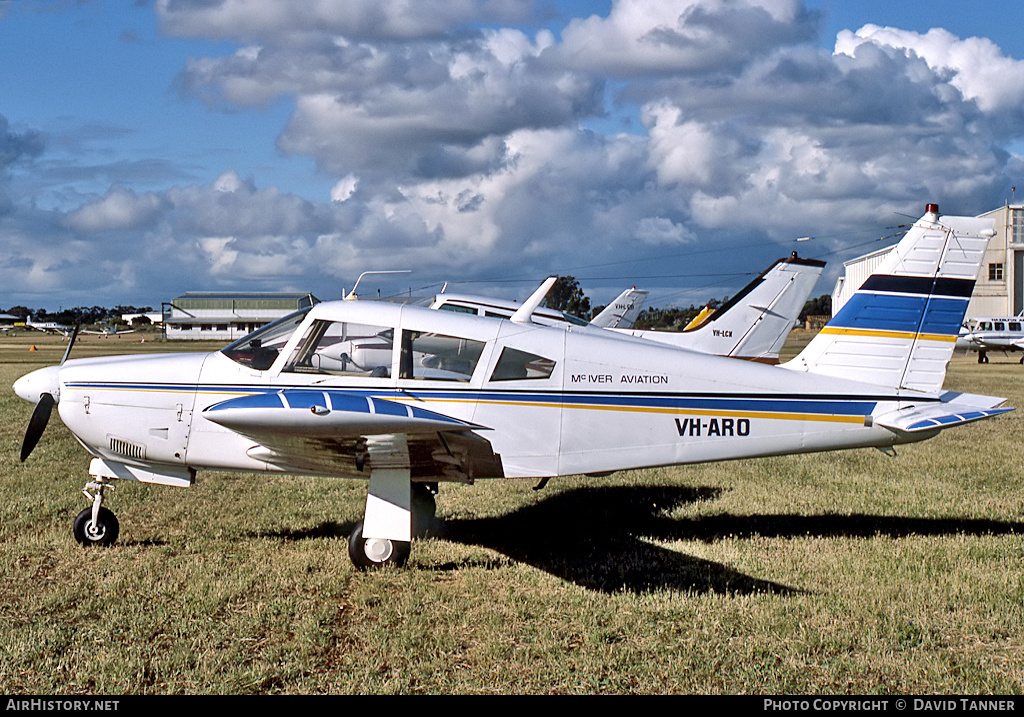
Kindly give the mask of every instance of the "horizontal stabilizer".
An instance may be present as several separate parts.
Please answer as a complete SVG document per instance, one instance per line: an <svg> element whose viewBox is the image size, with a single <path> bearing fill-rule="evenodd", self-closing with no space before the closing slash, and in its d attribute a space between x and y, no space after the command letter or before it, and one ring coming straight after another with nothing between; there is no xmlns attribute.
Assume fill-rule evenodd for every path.
<svg viewBox="0 0 1024 717"><path fill-rule="evenodd" d="M874 423L900 432L913 433L947 428L987 418L1014 410L1009 407L998 407L1006 400L1002 398L967 394L957 394L951 392L943 395L943 400L939 403L933 403L922 406L912 406L885 414L874 418Z"/></svg>

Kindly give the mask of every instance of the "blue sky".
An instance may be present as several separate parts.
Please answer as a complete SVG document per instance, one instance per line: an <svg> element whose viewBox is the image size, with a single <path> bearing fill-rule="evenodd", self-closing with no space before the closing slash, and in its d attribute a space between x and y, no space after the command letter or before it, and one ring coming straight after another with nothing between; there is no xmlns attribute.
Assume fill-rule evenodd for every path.
<svg viewBox="0 0 1024 717"><path fill-rule="evenodd" d="M976 214L1003 203L1024 176L1024 11L1019 3L754 0L634 0L611 2L424 0L414 3L259 0L112 2L0 1L0 306L157 305L187 290L303 290L334 299L364 270L413 269L413 274L375 279L370 291L429 293L445 282L466 291L521 298L550 273L574 274L597 304L633 284L650 288L653 305L698 303L733 292L792 249L830 262L818 293L828 292L842 261L873 249L933 200L947 213Z"/></svg>

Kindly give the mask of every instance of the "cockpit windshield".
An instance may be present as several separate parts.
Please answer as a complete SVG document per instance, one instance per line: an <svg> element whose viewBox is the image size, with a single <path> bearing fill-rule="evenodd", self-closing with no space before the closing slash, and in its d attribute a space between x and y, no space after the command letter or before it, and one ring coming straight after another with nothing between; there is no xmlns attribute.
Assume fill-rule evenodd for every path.
<svg viewBox="0 0 1024 717"><path fill-rule="evenodd" d="M227 357L240 364L259 370L267 370L272 366L281 350L304 319L311 307L306 307L266 325L225 347L222 351Z"/></svg>

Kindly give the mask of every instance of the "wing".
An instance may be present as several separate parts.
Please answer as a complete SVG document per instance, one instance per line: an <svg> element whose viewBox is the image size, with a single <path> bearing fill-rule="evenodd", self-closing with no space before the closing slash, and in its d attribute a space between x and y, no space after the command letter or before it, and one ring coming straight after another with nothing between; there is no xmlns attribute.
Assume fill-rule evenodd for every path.
<svg viewBox="0 0 1024 717"><path fill-rule="evenodd" d="M248 452L250 456L286 470L341 475L368 476L366 436L404 433L408 442L413 478L471 482L477 478L502 476L500 458L494 454L488 441L475 433L485 427L397 401L340 390L287 389L275 393L244 396L212 405L202 412L205 418L251 439L256 443Z"/></svg>

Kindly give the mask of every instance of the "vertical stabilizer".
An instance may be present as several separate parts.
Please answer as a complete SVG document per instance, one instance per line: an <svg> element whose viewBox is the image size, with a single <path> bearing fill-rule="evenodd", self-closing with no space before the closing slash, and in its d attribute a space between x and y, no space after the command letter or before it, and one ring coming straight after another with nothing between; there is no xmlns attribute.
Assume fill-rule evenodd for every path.
<svg viewBox="0 0 1024 717"><path fill-rule="evenodd" d="M992 219L939 215L937 205L929 204L925 215L918 220L845 305L795 359L782 366L786 368L868 382L882 386L932 392L940 390L989 240L994 233Z"/></svg>
<svg viewBox="0 0 1024 717"><path fill-rule="evenodd" d="M681 332L665 331L627 331L629 335L706 353L778 364L779 351L793 327L824 267L824 262L799 258L795 253L788 258L781 259L752 281L724 305L714 310L707 308Z"/></svg>
<svg viewBox="0 0 1024 717"><path fill-rule="evenodd" d="M643 309L649 292L634 287L623 292L595 317L590 321L591 325L603 328L632 328Z"/></svg>

